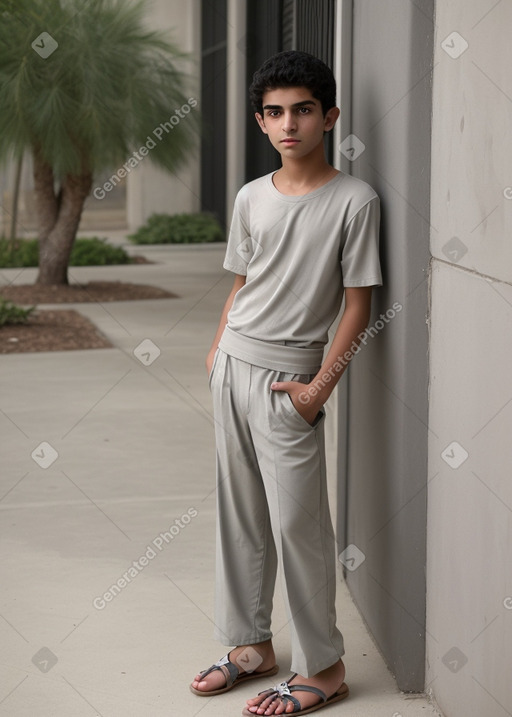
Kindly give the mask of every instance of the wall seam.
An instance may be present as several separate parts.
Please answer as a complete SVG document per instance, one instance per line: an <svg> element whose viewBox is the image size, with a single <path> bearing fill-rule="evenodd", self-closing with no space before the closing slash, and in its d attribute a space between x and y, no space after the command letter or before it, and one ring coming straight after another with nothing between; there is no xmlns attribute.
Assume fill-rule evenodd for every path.
<svg viewBox="0 0 512 717"><path fill-rule="evenodd" d="M467 267L457 265L450 262L442 259L435 256L431 256L433 260L442 264L450 267L454 269L474 276L480 278L503 284L507 286L512 286L512 282L501 279L478 271Z"/></svg>

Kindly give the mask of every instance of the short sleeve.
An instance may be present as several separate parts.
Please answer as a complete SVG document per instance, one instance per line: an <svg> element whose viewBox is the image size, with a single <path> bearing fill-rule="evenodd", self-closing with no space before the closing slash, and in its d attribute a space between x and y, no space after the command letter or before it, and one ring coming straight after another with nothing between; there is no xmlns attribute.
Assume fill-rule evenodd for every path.
<svg viewBox="0 0 512 717"><path fill-rule="evenodd" d="M252 257L253 251L252 243L248 226L248 217L245 216L243 199L240 191L235 200L230 229L225 256L223 264L223 268L241 275L247 275L247 265Z"/></svg>
<svg viewBox="0 0 512 717"><path fill-rule="evenodd" d="M345 239L342 250L341 263L344 287L353 287L378 286L382 285L382 279L379 255L380 203L377 195L361 208L349 222L345 232Z"/></svg>

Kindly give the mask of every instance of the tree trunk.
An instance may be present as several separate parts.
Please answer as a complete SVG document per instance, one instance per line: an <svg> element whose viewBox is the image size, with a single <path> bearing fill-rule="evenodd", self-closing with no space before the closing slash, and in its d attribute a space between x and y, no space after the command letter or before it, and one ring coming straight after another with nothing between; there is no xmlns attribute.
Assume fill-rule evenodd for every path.
<svg viewBox="0 0 512 717"><path fill-rule="evenodd" d="M10 251L13 253L16 247L17 233L17 224L20 188L23 162L23 154L17 160L14 184L12 205L12 209L10 233Z"/></svg>
<svg viewBox="0 0 512 717"><path fill-rule="evenodd" d="M34 156L34 174L36 201L39 221L39 272L36 283L45 285L68 284L67 270L70 256L86 198L91 190L93 178L91 173L85 172L79 175L67 175L62 182L59 194L55 194L52 168L38 157Z"/></svg>
<svg viewBox="0 0 512 717"><path fill-rule="evenodd" d="M33 150L33 158L34 168L33 168L36 209L38 220L38 237L40 245L44 243L57 220L59 202L54 190L54 177L52 168L49 164L45 162L40 153L39 149L36 146Z"/></svg>

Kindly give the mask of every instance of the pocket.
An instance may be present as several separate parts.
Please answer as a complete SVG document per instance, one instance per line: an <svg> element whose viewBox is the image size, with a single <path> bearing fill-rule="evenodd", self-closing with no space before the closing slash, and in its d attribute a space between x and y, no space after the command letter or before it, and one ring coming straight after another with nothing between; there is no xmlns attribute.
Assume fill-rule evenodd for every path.
<svg viewBox="0 0 512 717"><path fill-rule="evenodd" d="M316 429L325 417L325 409L322 407L318 412L312 424L307 421L300 413L295 406L289 393L287 392L282 392L286 395L290 409L290 411L287 411L290 416L295 418L298 421L304 426L312 430Z"/></svg>
<svg viewBox="0 0 512 717"><path fill-rule="evenodd" d="M212 377L214 372L217 361L217 360L219 353L219 348L217 348L214 357L213 361L212 366L208 375L208 387L211 388Z"/></svg>

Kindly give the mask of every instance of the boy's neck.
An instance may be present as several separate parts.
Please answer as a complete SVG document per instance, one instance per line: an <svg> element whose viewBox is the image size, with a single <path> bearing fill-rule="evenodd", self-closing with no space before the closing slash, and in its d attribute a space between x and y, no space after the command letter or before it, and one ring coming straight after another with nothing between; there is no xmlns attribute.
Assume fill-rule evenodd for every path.
<svg viewBox="0 0 512 717"><path fill-rule="evenodd" d="M320 146L321 152L298 159L286 157L282 157L282 166L273 176L274 185L281 191L286 194L302 194L313 190L321 186L332 179L339 172L328 163L325 157L323 146Z"/></svg>

